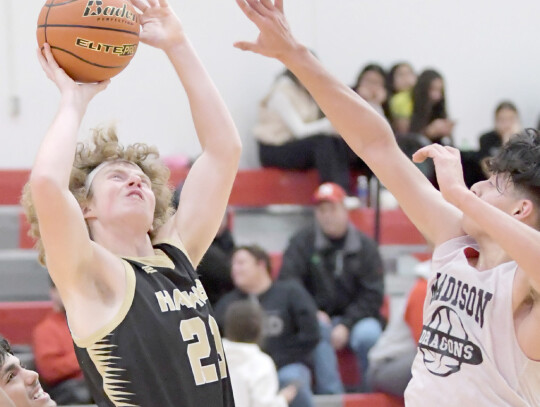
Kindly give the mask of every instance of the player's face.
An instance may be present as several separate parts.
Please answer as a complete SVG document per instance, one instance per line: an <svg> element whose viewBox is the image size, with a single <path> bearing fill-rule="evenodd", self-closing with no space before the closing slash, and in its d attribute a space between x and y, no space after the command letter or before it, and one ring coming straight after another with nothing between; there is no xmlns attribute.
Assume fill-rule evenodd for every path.
<svg viewBox="0 0 540 407"><path fill-rule="evenodd" d="M471 187L471 191L481 199L507 213L512 214L516 203L517 198L514 192L514 188L512 183L507 176L503 174L493 175L487 180L476 183ZM476 228L476 224L470 219L464 216L464 228L467 233L474 236Z"/></svg>
<svg viewBox="0 0 540 407"><path fill-rule="evenodd" d="M233 255L231 267L231 276L236 287L242 290L249 291L250 288L256 286L261 276L265 271L261 269L261 266L255 257L251 253L246 250L239 250Z"/></svg>
<svg viewBox="0 0 540 407"><path fill-rule="evenodd" d="M43 391L39 382L37 373L26 369L21 366L19 359L12 355L7 355L0 371L0 386L16 407L53 407L57 404L50 398L48 394Z"/></svg>
<svg viewBox="0 0 540 407"><path fill-rule="evenodd" d="M327 201L317 204L315 210L315 215L317 221L324 233L326 235L332 238L340 238L344 236L347 231L349 217L348 216L348 212L343 203L339 202L332 202Z"/></svg>
<svg viewBox="0 0 540 407"><path fill-rule="evenodd" d="M104 219L109 218L115 218L127 213L130 215L130 222L140 218L143 222L148 223L148 230L152 224L155 206L155 196L152 190L151 182L147 175L136 165L125 162L118 162L105 167L95 177L92 187L92 199L90 205L95 210L96 216ZM132 214L140 215L136 217L131 216Z"/></svg>

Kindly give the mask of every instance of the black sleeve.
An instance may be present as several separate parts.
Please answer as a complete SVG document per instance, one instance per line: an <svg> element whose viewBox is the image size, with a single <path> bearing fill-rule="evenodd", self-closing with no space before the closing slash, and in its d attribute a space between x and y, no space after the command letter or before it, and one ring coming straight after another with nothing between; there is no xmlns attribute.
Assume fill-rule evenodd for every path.
<svg viewBox="0 0 540 407"><path fill-rule="evenodd" d="M382 260L377 246L375 242L368 238L364 238L362 244L362 269L357 271L358 284L360 288L357 293L355 300L346 308L344 317L342 322L350 329L358 321L367 317L373 317L380 319L380 310L383 302L384 292L384 276Z"/></svg>
<svg viewBox="0 0 540 407"><path fill-rule="evenodd" d="M296 343L303 351L310 352L315 348L320 338L318 319L316 315L317 311L316 305L310 294L299 284L294 281L289 281L288 295L295 322L297 327L297 333L294 339Z"/></svg>

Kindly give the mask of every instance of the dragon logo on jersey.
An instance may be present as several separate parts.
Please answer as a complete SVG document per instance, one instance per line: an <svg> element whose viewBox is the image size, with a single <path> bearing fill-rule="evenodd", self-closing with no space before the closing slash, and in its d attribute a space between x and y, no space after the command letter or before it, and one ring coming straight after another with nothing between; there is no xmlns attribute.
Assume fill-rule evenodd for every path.
<svg viewBox="0 0 540 407"><path fill-rule="evenodd" d="M463 363L474 365L478 365L482 363L483 359L481 350L477 345L468 340L469 337L459 316L454 310L446 306L440 306L434 313L428 325L424 325L419 342L419 348L423 355L423 360L426 367L432 374L444 377L448 376L459 371Z"/></svg>

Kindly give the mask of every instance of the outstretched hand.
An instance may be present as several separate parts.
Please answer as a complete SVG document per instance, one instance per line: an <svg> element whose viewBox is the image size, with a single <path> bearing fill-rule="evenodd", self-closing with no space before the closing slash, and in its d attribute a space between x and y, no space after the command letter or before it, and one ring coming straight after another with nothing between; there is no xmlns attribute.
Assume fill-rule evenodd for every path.
<svg viewBox="0 0 540 407"><path fill-rule="evenodd" d="M456 205L459 201L459 192L469 191L464 181L461 159L459 150L455 148L434 143L422 148L415 153L412 158L415 163L420 163L429 158L433 159L435 167L436 175L440 190L444 198L451 203Z"/></svg>
<svg viewBox="0 0 540 407"><path fill-rule="evenodd" d="M167 0L131 0L131 3L140 11L139 15L141 26L140 41L147 44L166 51L176 44L180 44L185 40L185 36L181 22L167 2Z"/></svg>
<svg viewBox="0 0 540 407"><path fill-rule="evenodd" d="M235 0L246 16L257 26L260 32L255 42L242 41L234 43L234 46L239 49L256 53L269 57L276 58L283 61L290 52L296 50L300 45L292 35L287 21L284 14L283 5L283 0L248 0Z"/></svg>
<svg viewBox="0 0 540 407"><path fill-rule="evenodd" d="M51 51L49 44L45 42L42 52L38 47L37 52L38 59L44 71L49 79L54 82L60 91L63 97L70 97L70 101L78 105L78 107L85 109L94 96L105 89L111 81L108 80L97 83L77 83L70 77L66 73L57 63Z"/></svg>

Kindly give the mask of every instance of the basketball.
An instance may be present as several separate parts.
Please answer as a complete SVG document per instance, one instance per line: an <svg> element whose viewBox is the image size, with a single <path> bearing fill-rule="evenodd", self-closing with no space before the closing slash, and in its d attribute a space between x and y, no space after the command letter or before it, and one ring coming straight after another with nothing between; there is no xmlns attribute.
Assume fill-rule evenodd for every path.
<svg viewBox="0 0 540 407"><path fill-rule="evenodd" d="M39 15L37 29L37 40L41 50L45 42L49 43L53 55L58 63L73 80L80 82L99 82L110 78L121 72L129 63L133 57L138 47L140 26L138 14L128 0L47 0Z"/></svg>

